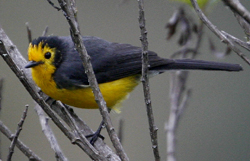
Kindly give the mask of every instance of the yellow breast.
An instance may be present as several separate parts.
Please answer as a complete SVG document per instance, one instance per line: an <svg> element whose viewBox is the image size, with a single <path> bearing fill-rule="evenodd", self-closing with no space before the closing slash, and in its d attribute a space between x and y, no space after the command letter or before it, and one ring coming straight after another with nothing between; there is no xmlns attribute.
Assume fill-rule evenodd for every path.
<svg viewBox="0 0 250 161"><path fill-rule="evenodd" d="M32 75L33 79L37 85L41 88L41 90L49 96L66 104L79 108L94 109L99 108L95 101L93 93L91 88L89 87L78 89L71 90L65 89L61 89L57 88L55 81L53 79L52 75L56 69L52 66L49 68L43 68L46 66L43 64L36 67L32 68ZM124 78L110 82L99 84L100 89L108 107L118 112L120 103L127 98L129 93L138 85L139 79L138 75L128 77Z"/></svg>

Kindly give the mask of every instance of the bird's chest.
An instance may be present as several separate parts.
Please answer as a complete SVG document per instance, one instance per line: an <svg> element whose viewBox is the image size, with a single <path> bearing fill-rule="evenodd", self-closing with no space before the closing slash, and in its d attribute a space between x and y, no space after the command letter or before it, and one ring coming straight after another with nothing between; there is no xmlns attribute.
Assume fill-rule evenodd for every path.
<svg viewBox="0 0 250 161"><path fill-rule="evenodd" d="M47 68L43 66L37 66L39 67L32 68L32 77L36 84L40 87L43 92L50 96L57 92L57 87L52 75L54 75L53 74L55 70L54 68Z"/></svg>

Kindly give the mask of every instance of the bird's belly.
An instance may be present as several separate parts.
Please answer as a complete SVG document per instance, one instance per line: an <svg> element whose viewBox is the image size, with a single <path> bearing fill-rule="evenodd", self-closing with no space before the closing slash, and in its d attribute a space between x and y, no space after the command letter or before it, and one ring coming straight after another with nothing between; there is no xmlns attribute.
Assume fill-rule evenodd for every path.
<svg viewBox="0 0 250 161"><path fill-rule="evenodd" d="M138 76L132 76L128 77L117 80L110 82L99 84L99 87L105 100L107 104L107 107L118 112L119 110L119 104L128 97L128 94L138 85L139 81L139 80ZM44 93L57 100L59 100L64 103L68 105L80 108L93 109L99 108L96 102L91 88L90 87L78 89L71 90L65 89L57 89L59 88L52 89L52 88L57 86L52 85L54 86L51 88L44 88L44 89L40 87Z"/></svg>

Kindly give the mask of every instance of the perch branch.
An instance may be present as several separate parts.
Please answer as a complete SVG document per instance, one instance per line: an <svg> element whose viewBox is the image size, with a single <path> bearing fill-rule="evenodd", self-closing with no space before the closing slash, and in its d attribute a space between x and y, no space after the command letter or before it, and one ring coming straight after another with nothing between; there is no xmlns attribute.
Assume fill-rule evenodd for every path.
<svg viewBox="0 0 250 161"><path fill-rule="evenodd" d="M250 12L241 4L239 0L223 0L224 3L234 12L238 14L242 17L250 24Z"/></svg>
<svg viewBox="0 0 250 161"><path fill-rule="evenodd" d="M236 53L249 65L250 65L250 61L235 45L235 43L228 39L216 26L211 23L199 7L197 3L197 0L191 0L193 6L197 14L203 23L218 37L219 37L219 38L222 42L227 44L229 48L233 50Z"/></svg>
<svg viewBox="0 0 250 161"><path fill-rule="evenodd" d="M96 79L94 73L90 60L90 56L87 53L85 46L84 47L82 36L81 37L79 26L76 17L76 13L75 2L72 0L58 0L59 3L63 11L64 15L68 21L71 31L71 35L76 47L78 52L80 55L81 59L82 59L86 74L87 74L89 83L93 91L95 98L96 101L99 107L100 111L101 114L105 123L107 131L112 142L114 147L115 147L117 153L121 159L125 161L129 160L121 144L113 126L109 114L108 110L106 106L106 102L105 102L101 93Z"/></svg>
<svg viewBox="0 0 250 161"><path fill-rule="evenodd" d="M188 78L189 72L187 71L177 71L171 73L170 94L170 100L171 104L170 109L168 120L165 124L166 138L166 148L167 146L166 155L167 161L176 161L175 151L176 153L176 131L178 127L179 121L183 112L187 107L187 101L189 100L191 89L186 89L186 83ZM203 33L204 27L203 23L200 23L195 32L193 31L194 30L190 27L183 31L181 31L181 37L186 37L186 43L180 44L181 48L171 56L173 58L177 56L184 58L195 58L199 53L199 48L201 47L201 43L203 38ZM167 28L171 31L167 32L170 34L174 34L178 23L180 23L182 30L184 26L196 26L196 24L193 24L190 18L188 17L183 8L179 8L179 10L175 12L171 19L168 21ZM193 36L190 36L193 32L195 33L196 41L193 46ZM184 34L188 34L187 36Z"/></svg>
<svg viewBox="0 0 250 161"><path fill-rule="evenodd" d="M49 118L45 115L41 107L37 104L36 104L34 108L39 118L41 126L42 126L42 130L48 140L50 144L52 149L54 150L56 159L59 161L68 161L68 160L64 155L61 149L53 132L48 123Z"/></svg>
<svg viewBox="0 0 250 161"><path fill-rule="evenodd" d="M143 85L144 96L146 107L147 113L151 139L152 147L155 159L155 161L159 161L160 159L159 151L158 148L157 131L158 129L155 124L154 121L153 111L151 101L150 90L148 74L148 68L149 64L148 55L148 50L147 31L145 25L145 19L143 2L142 0L138 0L139 10L139 25L141 32L141 36L140 38L142 46L142 76L141 80Z"/></svg>
<svg viewBox="0 0 250 161"><path fill-rule="evenodd" d="M22 142L18 139L17 138L16 145L21 152L26 155L29 159L30 160L42 161L42 159L38 156L28 147ZM13 140L13 136L14 136L8 128L8 127L4 125L2 121L0 121L0 130L8 139L12 141Z"/></svg>
<svg viewBox="0 0 250 161"><path fill-rule="evenodd" d="M12 156L14 152L14 148L17 143L17 140L22 129L23 124L26 118L28 110L28 105L26 105L26 107L23 113L23 117L22 115L20 122L18 124L17 130L13 137L12 142L11 140L11 144L9 148L9 153L7 159L7 161L11 161Z"/></svg>

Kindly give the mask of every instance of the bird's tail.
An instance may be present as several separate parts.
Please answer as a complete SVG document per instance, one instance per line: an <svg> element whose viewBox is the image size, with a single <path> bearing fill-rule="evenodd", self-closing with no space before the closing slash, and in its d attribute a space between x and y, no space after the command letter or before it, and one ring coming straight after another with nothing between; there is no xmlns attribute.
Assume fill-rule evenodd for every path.
<svg viewBox="0 0 250 161"><path fill-rule="evenodd" d="M199 60L189 59L174 59L169 62L165 64L160 66L154 67L151 69L150 70L164 71L165 70L211 70L228 71L239 71L243 70L241 66L242 65L236 64L224 63L208 61ZM168 61L170 60L165 60Z"/></svg>

